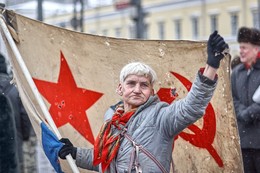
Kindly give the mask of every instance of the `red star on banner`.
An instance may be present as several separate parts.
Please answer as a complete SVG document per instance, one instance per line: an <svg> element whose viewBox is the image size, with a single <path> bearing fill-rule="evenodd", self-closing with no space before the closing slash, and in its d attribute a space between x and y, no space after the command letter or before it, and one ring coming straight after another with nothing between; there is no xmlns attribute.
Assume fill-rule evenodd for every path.
<svg viewBox="0 0 260 173"><path fill-rule="evenodd" d="M57 83L50 82L37 79L33 79L39 91L48 101L51 105L49 111L57 127L61 127L67 123L69 123L84 137L91 143L94 144L94 137L85 111L91 107L104 93L101 93L77 87L72 74L64 56L61 51L61 61L59 78Z"/></svg>

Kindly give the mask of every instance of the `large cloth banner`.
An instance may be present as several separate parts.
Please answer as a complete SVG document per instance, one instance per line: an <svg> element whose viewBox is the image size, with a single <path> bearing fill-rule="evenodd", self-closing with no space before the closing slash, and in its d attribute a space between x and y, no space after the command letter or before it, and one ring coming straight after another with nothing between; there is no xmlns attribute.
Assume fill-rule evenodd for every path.
<svg viewBox="0 0 260 173"><path fill-rule="evenodd" d="M155 91L162 101L170 103L182 98L188 93L197 72L201 68L206 65L206 40L201 42L178 40L133 40L112 38L76 32L53 26L27 18L6 9L6 20L19 51L52 117L62 136L70 139L75 146L91 148L103 122L104 114L108 107L118 102L121 98L115 93L119 82L119 74L122 67L129 62L140 61L149 65L157 71L158 79L155 87ZM174 172L181 173L218 173L243 172L239 139L230 88L229 58L225 58L221 63L221 67L218 72L219 79L217 88L211 101L206 110L204 117L183 131L176 137L173 150ZM9 46L7 46L14 73L14 78L22 97L23 102L29 114L39 140L41 141L41 130L40 123L33 118L36 114L42 121L46 120L40 107L28 84L20 66ZM66 173L72 171L65 160L60 160L62 169ZM91 171L79 169L83 173ZM175 93L173 94L171 89L175 89Z"/></svg>

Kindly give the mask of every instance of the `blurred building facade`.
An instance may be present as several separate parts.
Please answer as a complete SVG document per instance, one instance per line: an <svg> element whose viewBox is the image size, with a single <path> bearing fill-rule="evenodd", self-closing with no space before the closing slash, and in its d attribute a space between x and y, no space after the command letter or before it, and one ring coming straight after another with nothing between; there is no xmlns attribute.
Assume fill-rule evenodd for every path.
<svg viewBox="0 0 260 173"><path fill-rule="evenodd" d="M91 5L91 0L81 1L85 4L84 8L84 12L80 17L80 5L79 0L65 1L67 2L55 2L58 7L50 6L57 8L55 13L45 15L44 22L69 29L76 29L80 18L81 17L83 20L83 28L79 28L78 31L82 31L86 33L121 38L136 38L137 33L136 20L140 15L138 17L137 6L133 4L140 2L143 16L143 39L176 40L206 40L211 32L218 30L231 46L231 54L237 54L238 49L238 45L236 42L236 36L239 27L244 26L259 28L258 0L118 0L114 1L104 0L95 1L95 5ZM54 3L54 1L49 1L45 0L42 4ZM63 10L63 13L59 13L59 11ZM75 22L75 15L77 19Z"/></svg>
<svg viewBox="0 0 260 173"><path fill-rule="evenodd" d="M242 26L254 27L259 28L259 24L258 1L256 0L142 0L141 4L144 15L144 30L143 39L156 39L169 40L173 39L182 40L206 40L211 32L218 30L229 43L231 47L231 54L233 55L238 54L238 46L236 39L238 28ZM136 38L136 24L134 19L138 13L135 5L131 5L131 1L137 1L135 0L121 0L108 5L98 6L84 10L84 32L92 34L114 37L125 38ZM60 15L60 16L51 17L44 19L47 23L72 29L70 20L73 14Z"/></svg>

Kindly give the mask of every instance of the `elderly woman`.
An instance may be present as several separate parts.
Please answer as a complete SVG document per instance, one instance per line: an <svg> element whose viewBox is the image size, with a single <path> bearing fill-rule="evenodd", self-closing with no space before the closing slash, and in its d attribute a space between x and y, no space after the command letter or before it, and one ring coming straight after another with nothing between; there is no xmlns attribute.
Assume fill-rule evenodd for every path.
<svg viewBox="0 0 260 173"><path fill-rule="evenodd" d="M145 64L138 62L131 63L122 68L120 75L120 82L117 89L117 93L122 97L122 101L110 108L105 115L105 122L100 131L95 142L93 149L81 148L74 147L67 138L60 140L65 144L59 152L59 157L63 159L70 153L75 160L78 167L101 172L113 173L120 172L169 172L172 159L172 153L174 137L182 131L182 130L202 117L216 87L216 80L217 82L216 72L219 66L221 60L224 56L223 52L228 46L220 35L216 31L209 37L208 48L208 57L207 64L204 71L199 71L190 91L187 96L183 99L170 104L160 101L157 95L155 95L153 87L156 80L156 74L152 68Z"/></svg>

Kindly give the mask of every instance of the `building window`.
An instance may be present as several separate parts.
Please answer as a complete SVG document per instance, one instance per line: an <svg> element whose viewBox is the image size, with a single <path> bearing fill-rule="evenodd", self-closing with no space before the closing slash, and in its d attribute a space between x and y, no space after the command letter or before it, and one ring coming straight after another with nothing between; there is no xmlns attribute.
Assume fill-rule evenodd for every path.
<svg viewBox="0 0 260 173"><path fill-rule="evenodd" d="M216 30L218 30L218 16L216 15L212 15L210 16L211 28L211 33L215 31Z"/></svg>
<svg viewBox="0 0 260 173"><path fill-rule="evenodd" d="M231 34L232 36L236 36L236 35L238 31L238 14L236 13L231 13Z"/></svg>
<svg viewBox="0 0 260 173"><path fill-rule="evenodd" d="M165 37L165 30L164 32L165 27L165 23L163 22L158 22L158 27L159 35L159 39L163 40Z"/></svg>
<svg viewBox="0 0 260 173"><path fill-rule="evenodd" d="M191 18L192 22L192 38L196 40L197 38L198 40L199 34L199 24L198 17L193 17Z"/></svg>
<svg viewBox="0 0 260 173"><path fill-rule="evenodd" d="M128 29L129 27L129 37L132 38L137 38L136 26L134 25L129 25ZM148 24L144 24L143 34L143 38L146 39L148 38Z"/></svg>
<svg viewBox="0 0 260 173"><path fill-rule="evenodd" d="M65 22L61 22L60 24L59 22L59 27L66 28L66 23Z"/></svg>
<svg viewBox="0 0 260 173"><path fill-rule="evenodd" d="M119 27L115 28L115 37L121 37L121 29L122 28Z"/></svg>
<svg viewBox="0 0 260 173"><path fill-rule="evenodd" d="M176 19L175 21L174 19L174 29L175 39L181 39L181 20L180 19Z"/></svg>
<svg viewBox="0 0 260 173"><path fill-rule="evenodd" d="M136 27L133 25L129 25L129 38L136 38Z"/></svg>
<svg viewBox="0 0 260 173"><path fill-rule="evenodd" d="M97 34L96 33L96 31L94 30L90 30L89 33L93 35Z"/></svg>
<svg viewBox="0 0 260 173"><path fill-rule="evenodd" d="M145 26L143 35L144 39L148 39L148 35L149 25L146 23L144 24Z"/></svg>
<svg viewBox="0 0 260 173"><path fill-rule="evenodd" d="M254 27L260 29L259 22L260 18L259 20L259 15L257 10L253 10L252 13L253 19L253 23Z"/></svg>
<svg viewBox="0 0 260 173"><path fill-rule="evenodd" d="M104 36L108 36L108 30L107 29L103 29L102 32L103 37Z"/></svg>

